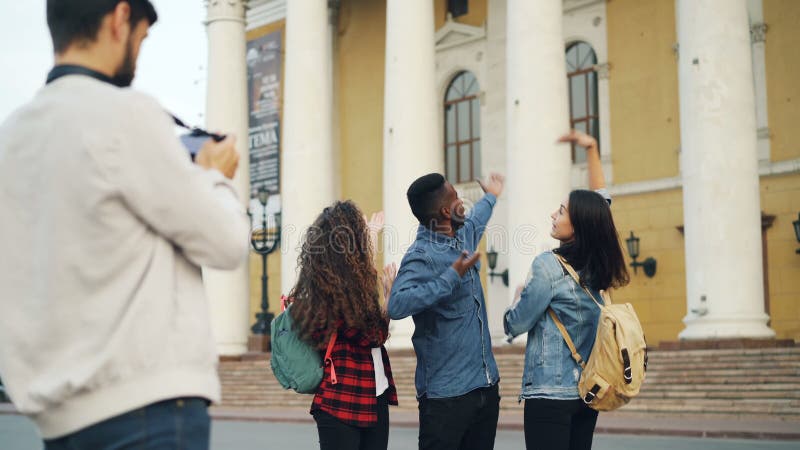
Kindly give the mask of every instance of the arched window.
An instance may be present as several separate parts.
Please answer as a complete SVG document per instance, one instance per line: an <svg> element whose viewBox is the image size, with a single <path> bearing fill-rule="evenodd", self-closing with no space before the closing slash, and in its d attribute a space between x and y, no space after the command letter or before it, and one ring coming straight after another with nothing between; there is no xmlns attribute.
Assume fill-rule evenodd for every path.
<svg viewBox="0 0 800 450"><path fill-rule="evenodd" d="M479 87L477 79L471 72L463 71L456 75L446 90L444 105L445 124L444 137L444 146L446 177L449 182L453 184L468 182L480 178L481 161L480 156L480 114Z"/></svg>
<svg viewBox="0 0 800 450"><path fill-rule="evenodd" d="M566 66L570 103L570 127L591 134L599 141L599 126L597 76L594 67L597 63L596 55L590 45L584 42L577 42L570 45L566 51ZM572 149L572 161L577 163L586 161L585 148L577 147L573 144Z"/></svg>

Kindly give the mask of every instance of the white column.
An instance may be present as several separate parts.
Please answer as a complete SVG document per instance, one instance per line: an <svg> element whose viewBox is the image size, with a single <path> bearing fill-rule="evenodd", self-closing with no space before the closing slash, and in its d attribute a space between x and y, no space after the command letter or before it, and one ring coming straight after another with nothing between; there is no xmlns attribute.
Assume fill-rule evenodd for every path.
<svg viewBox="0 0 800 450"><path fill-rule="evenodd" d="M775 333L766 325L768 318L764 310L760 215L759 182L756 148L756 124L749 28L745 0L678 0L678 15L680 110L687 288L687 315L684 319L686 327L680 334L681 339L752 338L773 338Z"/></svg>
<svg viewBox="0 0 800 450"><path fill-rule="evenodd" d="M489 0L487 4L488 18L486 25L486 49L483 60L485 65L483 71L484 77L481 81L485 97L482 101L481 114L482 173L487 174L491 170L506 171L506 88L506 0ZM509 287L505 286L499 276L492 279L488 277L485 286L489 327L493 346L505 345L505 334L503 328L503 313L509 305ZM498 253L496 271L501 272L508 268L508 238L506 232L507 228L508 207L506 190L497 201L485 234L488 251L494 248ZM488 265L484 259L482 263L488 271Z"/></svg>
<svg viewBox="0 0 800 450"><path fill-rule="evenodd" d="M768 27L763 18L763 0L747 0L748 12L750 23L751 46L752 52L753 79L755 94L755 102L758 158L760 163L770 163L770 143L768 123L767 91L765 43Z"/></svg>
<svg viewBox="0 0 800 450"><path fill-rule="evenodd" d="M241 156L238 170L234 182L241 201L245 203L249 195L248 124L245 48L245 0L230 1L207 1L208 65L206 123L208 129L234 133L237 137L237 148ZM209 299L212 324L219 354L232 355L245 353L247 344L249 300L249 266L245 264L238 269L231 271L204 270L204 282Z"/></svg>
<svg viewBox="0 0 800 450"><path fill-rule="evenodd" d="M296 281L297 259L303 235L325 206L329 205L335 200L334 170L332 148L332 90L331 37L328 22L328 9L326 0L287 0L285 75L283 114L283 151L281 165L282 243L281 292L288 293Z"/></svg>
<svg viewBox="0 0 800 450"><path fill-rule="evenodd" d="M414 238L418 223L411 213L405 193L410 184L421 175L432 172L441 172L443 164L442 152L437 144L437 115L438 95L435 89L434 33L433 4L429 0L387 0L387 8L385 84L384 95L383 204L387 226L384 235L384 262L400 262L406 250ZM388 346L407 347L411 346L410 337L413 332L413 323L410 318L400 321L393 321Z"/></svg>
<svg viewBox="0 0 800 450"><path fill-rule="evenodd" d="M610 67L610 63L606 62L595 66L596 74L598 81L598 102L600 118L599 122L601 158L601 161L606 183L609 185L613 184L612 148L611 144L610 109L610 91L609 87ZM583 179L588 181L588 180L588 176ZM588 168L585 174L588 175Z"/></svg>
<svg viewBox="0 0 800 450"><path fill-rule="evenodd" d="M523 283L534 258L539 253L557 246L557 242L549 236L552 224L550 215L568 195L570 187L570 146L556 143L558 137L569 130L568 100L565 67L565 50L562 32L562 0L509 0L507 8L507 94L506 98L507 118L507 193L509 217L509 296L513 296L515 287Z"/></svg>

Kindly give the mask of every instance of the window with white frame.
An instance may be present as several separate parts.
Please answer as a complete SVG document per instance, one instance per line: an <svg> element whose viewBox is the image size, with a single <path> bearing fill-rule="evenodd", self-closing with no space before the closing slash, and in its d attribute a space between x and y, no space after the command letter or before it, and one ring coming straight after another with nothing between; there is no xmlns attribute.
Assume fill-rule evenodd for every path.
<svg viewBox="0 0 800 450"><path fill-rule="evenodd" d="M480 114L479 85L475 76L470 71L462 71L455 76L447 88L444 101L444 148L446 175L447 180L453 184L468 182L480 178L481 157L480 148Z"/></svg>
<svg viewBox="0 0 800 450"><path fill-rule="evenodd" d="M578 41L569 45L566 50L566 67L570 104L570 127L594 136L598 143L600 142L599 125L597 74L595 70L597 58L591 46L585 42ZM577 163L586 162L586 149L572 144L572 162Z"/></svg>

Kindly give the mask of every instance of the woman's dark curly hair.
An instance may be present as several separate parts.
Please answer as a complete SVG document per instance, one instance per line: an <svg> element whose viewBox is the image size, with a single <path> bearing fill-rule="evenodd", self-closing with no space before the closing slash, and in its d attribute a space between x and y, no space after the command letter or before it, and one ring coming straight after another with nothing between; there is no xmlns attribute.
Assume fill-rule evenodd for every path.
<svg viewBox="0 0 800 450"><path fill-rule="evenodd" d="M326 207L306 233L298 260L299 273L297 281L289 296L292 302L291 314L300 338L323 350L333 333L340 329L352 328L358 330L361 337L377 344L382 344L386 337L384 329L387 322L379 303L378 280L377 272L373 262L373 252L368 228L360 209L351 201L337 201L332 206Z"/></svg>

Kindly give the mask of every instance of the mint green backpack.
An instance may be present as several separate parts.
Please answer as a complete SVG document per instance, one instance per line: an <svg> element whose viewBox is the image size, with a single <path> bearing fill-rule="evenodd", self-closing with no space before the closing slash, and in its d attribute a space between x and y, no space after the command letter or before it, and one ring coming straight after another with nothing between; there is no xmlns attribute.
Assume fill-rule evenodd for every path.
<svg viewBox="0 0 800 450"><path fill-rule="evenodd" d="M293 327L293 320L289 312L291 305L271 321L271 356L270 363L273 373L283 388L293 390L299 393L308 394L315 393L323 378L323 362L318 351L312 346L300 339ZM336 334L334 334L329 342L324 360L325 365L330 364L331 368L331 383L336 385L337 381L331 357L331 353L336 340Z"/></svg>

